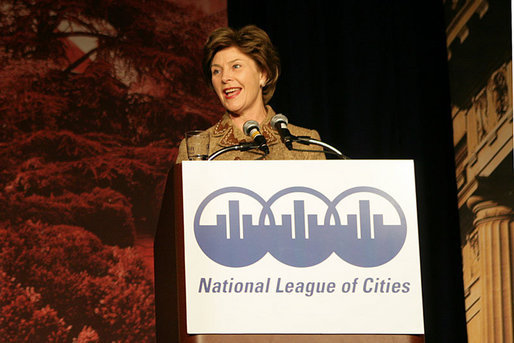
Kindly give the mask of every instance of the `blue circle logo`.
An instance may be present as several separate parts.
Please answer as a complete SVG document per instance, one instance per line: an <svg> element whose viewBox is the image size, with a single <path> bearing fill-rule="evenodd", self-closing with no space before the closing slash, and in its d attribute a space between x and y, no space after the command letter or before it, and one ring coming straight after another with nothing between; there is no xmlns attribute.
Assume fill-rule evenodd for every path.
<svg viewBox="0 0 514 343"><path fill-rule="evenodd" d="M334 253L343 260L353 265L361 267L377 267L390 261L398 254L405 242L407 231L405 215L396 201L384 191L371 187L357 187L344 191L332 200L315 189L304 187L292 187L281 190L266 200L255 192L243 187L225 187L210 194L199 204L194 219L194 233L199 246L208 257L219 264L230 267L242 267L250 265L258 261L268 252L277 260L294 267L308 267L321 263ZM317 214L307 213L305 206L306 199L316 201L323 209L323 219ZM288 202L287 208L291 208L291 213L281 214L279 223L272 210L279 201ZM258 213L245 213L240 207L257 209ZM208 211L211 217L210 221L203 218ZM386 221L383 212L387 212L388 216ZM244 207L242 203L252 205Z"/></svg>

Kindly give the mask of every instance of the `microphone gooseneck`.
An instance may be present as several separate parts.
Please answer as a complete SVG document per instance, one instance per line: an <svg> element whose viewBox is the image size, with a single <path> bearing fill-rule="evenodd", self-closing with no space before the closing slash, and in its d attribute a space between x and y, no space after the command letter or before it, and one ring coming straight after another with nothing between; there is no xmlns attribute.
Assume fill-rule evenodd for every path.
<svg viewBox="0 0 514 343"><path fill-rule="evenodd" d="M253 149L258 148L257 144L252 142L253 143L242 143L235 145L229 146L221 149L209 156L208 161L214 160L215 159L220 155L230 151L247 151Z"/></svg>
<svg viewBox="0 0 514 343"><path fill-rule="evenodd" d="M286 146L290 150L299 150L297 149L293 149L292 143L294 142L305 145L317 145L323 147L323 151L335 155L341 159L348 159L348 157L343 154L338 150L330 145L319 140L314 139L310 137L304 136L295 136L289 131L288 126L288 120L286 116L282 114L275 114L270 121L270 125L278 132L282 140Z"/></svg>

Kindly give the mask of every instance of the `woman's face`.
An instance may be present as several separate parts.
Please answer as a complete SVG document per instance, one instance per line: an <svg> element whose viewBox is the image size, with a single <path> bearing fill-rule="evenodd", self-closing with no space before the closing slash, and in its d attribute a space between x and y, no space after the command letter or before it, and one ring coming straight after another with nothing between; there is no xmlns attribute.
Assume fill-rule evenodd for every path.
<svg viewBox="0 0 514 343"><path fill-rule="evenodd" d="M252 58L242 52L236 47L231 47L221 50L215 54L211 64L212 85L222 104L230 113L237 115L241 115L261 110L264 106L262 95L262 88L266 81L266 75L260 69Z"/></svg>

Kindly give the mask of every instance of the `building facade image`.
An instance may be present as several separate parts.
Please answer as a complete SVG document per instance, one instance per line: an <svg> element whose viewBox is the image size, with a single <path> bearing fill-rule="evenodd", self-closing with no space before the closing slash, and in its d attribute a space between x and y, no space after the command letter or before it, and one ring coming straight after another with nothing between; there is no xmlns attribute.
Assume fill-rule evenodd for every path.
<svg viewBox="0 0 514 343"><path fill-rule="evenodd" d="M468 342L514 342L513 334L514 240L514 209L512 63L511 36L511 10L509 1L479 0L444 0L452 110L460 224Z"/></svg>

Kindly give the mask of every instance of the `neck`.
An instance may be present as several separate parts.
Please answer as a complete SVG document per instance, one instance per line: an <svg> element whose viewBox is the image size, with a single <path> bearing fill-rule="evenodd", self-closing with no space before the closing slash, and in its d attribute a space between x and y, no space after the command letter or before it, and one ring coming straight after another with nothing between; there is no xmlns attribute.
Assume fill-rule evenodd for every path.
<svg viewBox="0 0 514 343"><path fill-rule="evenodd" d="M263 104L262 108L260 108L256 111L247 112L247 113L238 114L230 112L228 113L235 127L238 127L242 132L244 123L250 120L254 120L258 122L260 124L264 121L267 115L267 110L265 106Z"/></svg>

